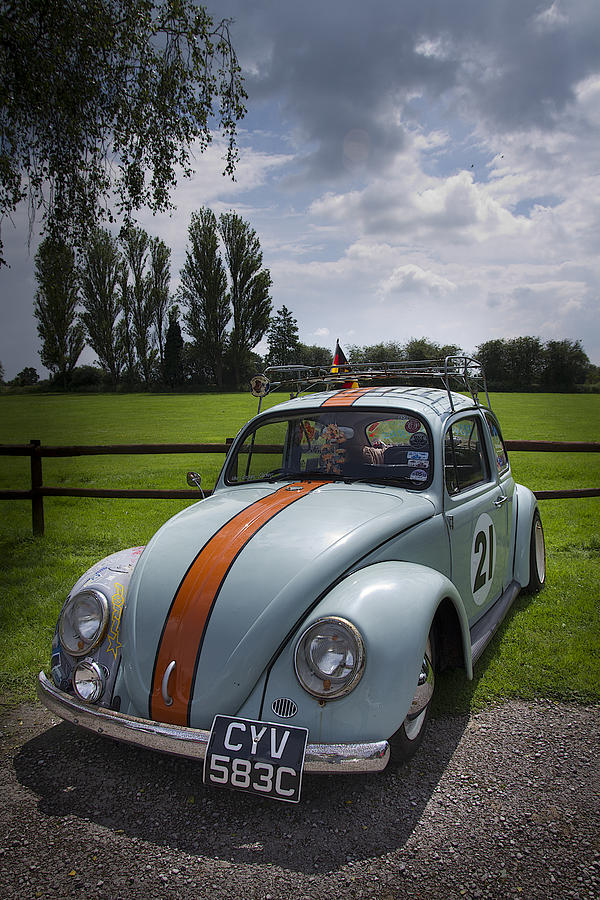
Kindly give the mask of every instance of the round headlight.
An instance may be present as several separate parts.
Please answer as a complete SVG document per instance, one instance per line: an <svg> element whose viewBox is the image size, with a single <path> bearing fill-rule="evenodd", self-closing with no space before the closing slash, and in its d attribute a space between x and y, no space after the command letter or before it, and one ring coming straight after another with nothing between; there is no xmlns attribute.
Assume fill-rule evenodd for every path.
<svg viewBox="0 0 600 900"><path fill-rule="evenodd" d="M73 673L72 680L73 688L78 697L86 702L95 703L101 698L105 687L105 676L101 667L95 662L91 660L84 660L77 665Z"/></svg>
<svg viewBox="0 0 600 900"><path fill-rule="evenodd" d="M325 617L312 624L299 638L295 651L295 670L302 687L314 696L331 699L344 696L354 689L362 676L365 660L364 643L358 630L349 621L336 617Z"/></svg>
<svg viewBox="0 0 600 900"><path fill-rule="evenodd" d="M61 645L68 654L75 656L83 656L100 643L104 637L109 619L108 601L101 592L93 589L85 589L68 600L61 614L59 625L59 634Z"/></svg>

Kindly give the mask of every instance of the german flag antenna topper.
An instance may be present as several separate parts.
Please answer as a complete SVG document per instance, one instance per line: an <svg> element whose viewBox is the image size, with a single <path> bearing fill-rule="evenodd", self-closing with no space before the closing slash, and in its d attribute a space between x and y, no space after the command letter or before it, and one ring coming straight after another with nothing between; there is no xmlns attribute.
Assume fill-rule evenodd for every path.
<svg viewBox="0 0 600 900"><path fill-rule="evenodd" d="M336 374L348 371L348 361L343 351L340 346L339 339L336 339L336 345L334 355L333 364L331 368L331 374ZM358 382L352 380L348 380L342 384L343 389L358 388Z"/></svg>

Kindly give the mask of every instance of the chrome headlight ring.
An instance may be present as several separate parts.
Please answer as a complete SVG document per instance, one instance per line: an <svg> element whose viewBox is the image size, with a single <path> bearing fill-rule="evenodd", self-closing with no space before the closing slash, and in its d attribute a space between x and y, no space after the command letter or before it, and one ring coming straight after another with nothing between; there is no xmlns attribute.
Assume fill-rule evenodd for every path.
<svg viewBox="0 0 600 900"><path fill-rule="evenodd" d="M106 671L94 661L90 659L86 659L78 663L73 673L72 680L73 689L78 697L82 700L91 703L95 703L100 700L104 692L106 684Z"/></svg>
<svg viewBox="0 0 600 900"><path fill-rule="evenodd" d="M59 620L59 637L62 648L71 656L80 657L86 655L101 643L105 636L109 620L109 607L107 598L102 592L93 588L84 588L68 600L63 608Z"/></svg>
<svg viewBox="0 0 600 900"><path fill-rule="evenodd" d="M357 628L348 620L335 616L327 616L319 619L308 627L301 635L297 642L294 654L294 664L296 675L302 687L310 694L321 699L335 699L345 696L356 687L362 676L365 664L365 649L362 637Z"/></svg>

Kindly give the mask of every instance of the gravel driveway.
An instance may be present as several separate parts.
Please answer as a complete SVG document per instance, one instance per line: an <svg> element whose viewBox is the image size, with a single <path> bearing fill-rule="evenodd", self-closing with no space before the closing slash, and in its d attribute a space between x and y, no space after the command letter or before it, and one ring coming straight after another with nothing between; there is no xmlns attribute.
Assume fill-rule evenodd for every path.
<svg viewBox="0 0 600 900"><path fill-rule="evenodd" d="M366 777L306 777L301 804L293 806L202 786L199 765L121 745L60 723L37 705L20 707L1 720L0 897L9 898L210 898L310 900L425 898L598 898L600 894L599 812L600 756L599 709L565 704L512 702L469 717L436 719L430 726L427 745L409 766Z"/></svg>

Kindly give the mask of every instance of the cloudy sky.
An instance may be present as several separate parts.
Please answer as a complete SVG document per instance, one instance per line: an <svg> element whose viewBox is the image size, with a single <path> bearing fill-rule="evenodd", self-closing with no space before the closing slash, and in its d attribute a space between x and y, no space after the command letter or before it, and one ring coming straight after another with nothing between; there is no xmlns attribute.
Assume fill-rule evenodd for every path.
<svg viewBox="0 0 600 900"><path fill-rule="evenodd" d="M190 213L205 204L218 213L234 208L256 228L272 278L274 309L286 304L298 320L301 341L333 347L338 336L343 347L423 336L470 351L490 338L534 335L547 339L581 339L592 362L600 365L600 6L596 0L366 0L212 0L208 5L214 16L234 18L233 37L246 77L249 110L240 132L241 159L234 184L223 175L222 149L217 141L197 162L197 176L178 187L173 216L140 216L140 223L172 248L173 290L184 258ZM0 272L0 358L10 378L26 364L41 368L32 302L34 294L33 253L27 255L25 213L2 228L11 269Z"/></svg>

